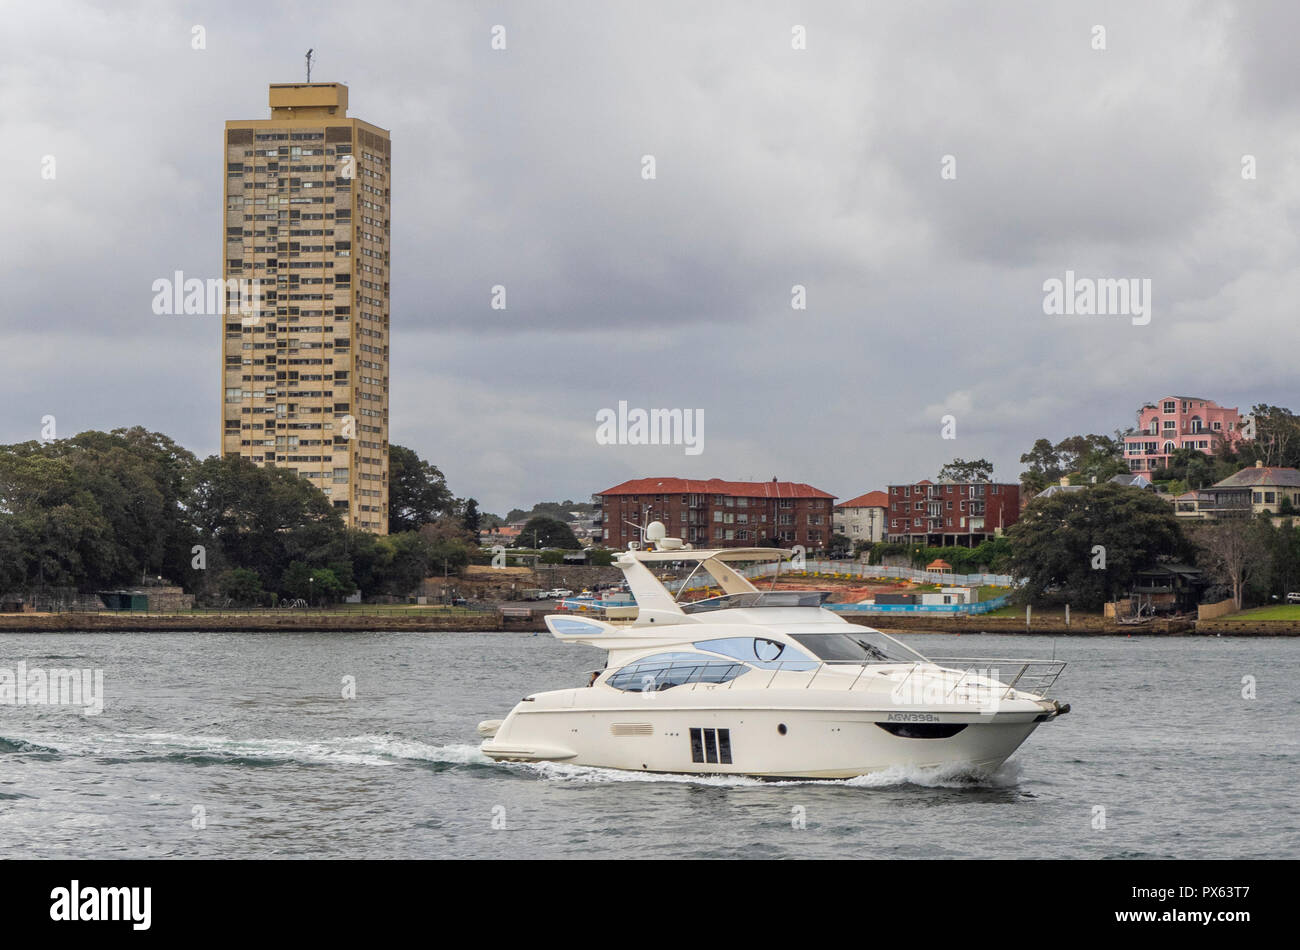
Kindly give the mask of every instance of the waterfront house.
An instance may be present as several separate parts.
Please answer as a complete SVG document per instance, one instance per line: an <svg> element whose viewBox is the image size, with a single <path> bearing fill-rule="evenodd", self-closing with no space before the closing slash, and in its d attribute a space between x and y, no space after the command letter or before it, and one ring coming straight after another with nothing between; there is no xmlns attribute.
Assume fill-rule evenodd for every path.
<svg viewBox="0 0 1300 950"><path fill-rule="evenodd" d="M1178 517L1201 520L1235 516L1267 514L1276 516L1294 511L1300 514L1300 469L1266 466L1257 461L1253 467L1243 469L1210 487L1178 496L1175 500L1175 512Z"/></svg>
<svg viewBox="0 0 1300 950"><path fill-rule="evenodd" d="M1150 479L1154 470L1166 465L1175 449L1192 448L1209 455L1221 444L1233 445L1250 436L1253 419L1240 413L1236 407L1223 407L1211 400L1188 396L1167 396L1153 403L1147 403L1137 411L1137 432L1124 438L1124 456L1131 472Z"/></svg>

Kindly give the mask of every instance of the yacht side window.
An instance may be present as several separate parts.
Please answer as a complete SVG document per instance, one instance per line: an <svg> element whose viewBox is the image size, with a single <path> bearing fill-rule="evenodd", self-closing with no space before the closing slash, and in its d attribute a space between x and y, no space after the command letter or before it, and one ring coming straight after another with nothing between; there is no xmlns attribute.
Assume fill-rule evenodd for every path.
<svg viewBox="0 0 1300 950"><path fill-rule="evenodd" d="M694 646L698 649L733 657L763 669L806 670L817 666L817 662L796 647L765 638L735 637L695 642Z"/></svg>
<svg viewBox="0 0 1300 950"><path fill-rule="evenodd" d="M642 658L633 661L608 678L607 685L629 692L647 692L663 690L691 683L715 684L728 682L748 671L746 664L692 653L665 653Z"/></svg>

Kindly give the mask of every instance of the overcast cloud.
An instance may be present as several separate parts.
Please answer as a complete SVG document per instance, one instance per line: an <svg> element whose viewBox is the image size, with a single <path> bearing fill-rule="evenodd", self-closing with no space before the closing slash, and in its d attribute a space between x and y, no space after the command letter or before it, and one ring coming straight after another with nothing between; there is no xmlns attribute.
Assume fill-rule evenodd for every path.
<svg viewBox="0 0 1300 950"><path fill-rule="evenodd" d="M55 414L60 434L138 424L168 433L202 456L218 449L221 333L217 318L153 316L151 282L174 272L216 277L221 263L222 132L225 119L267 117L267 84L302 80L304 51L315 48L314 80L348 83L351 113L393 133L391 437L440 465L454 490L497 512L543 499L580 498L640 474L798 479L843 497L929 476L953 456L993 459L998 479L1013 480L1032 441L1130 426L1140 403L1171 393L1203 395L1229 405L1300 404L1297 394L1297 216L1300 211L1300 11L1291 3L681 3L51 3L7 4L0 50L0 177L7 225L0 234L0 443L38 437L43 415ZM1122 316L1045 316L1043 282L1070 269L1081 276L1150 278L1155 302L1147 327ZM596 412L623 400L633 407L704 409L704 448L597 445ZM507 287L508 310L488 306L495 284ZM793 284L807 287L807 310L791 309ZM506 27L507 50L489 48L494 24ZM957 439L939 438L944 414L956 416ZM807 27L807 50L791 49L794 25ZM655 156L657 179L643 181L641 157ZM1242 155L1255 156L1257 179L1242 179ZM206 28L206 50L191 49L192 26ZM57 178L41 179L44 155L56 156ZM956 180L940 177L943 156L955 157ZM1093 50L1093 26L1106 27L1106 50Z"/></svg>

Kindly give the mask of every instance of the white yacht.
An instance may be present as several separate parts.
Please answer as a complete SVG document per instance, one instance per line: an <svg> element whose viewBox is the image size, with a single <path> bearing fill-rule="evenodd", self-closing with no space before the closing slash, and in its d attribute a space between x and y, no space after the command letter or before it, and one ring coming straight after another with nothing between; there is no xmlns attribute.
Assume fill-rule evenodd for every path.
<svg viewBox="0 0 1300 950"><path fill-rule="evenodd" d="M625 551L616 559L636 600L636 618L620 622L571 615L546 617L547 628L560 640L607 650L607 666L576 687L529 694L503 719L479 724L483 752L496 761L560 763L659 773L737 774L772 779L850 778L898 766L984 774L1000 766L1038 726L1070 710L1045 695L1065 665L1061 661L989 660L932 661L886 634L850 622L822 606L830 591L759 590L731 565L737 561L784 560L791 552L768 548L692 550L654 521L645 529L649 549ZM667 585L654 573L677 563L693 567L687 579ZM722 593L688 602L681 595L698 588L702 578Z"/></svg>

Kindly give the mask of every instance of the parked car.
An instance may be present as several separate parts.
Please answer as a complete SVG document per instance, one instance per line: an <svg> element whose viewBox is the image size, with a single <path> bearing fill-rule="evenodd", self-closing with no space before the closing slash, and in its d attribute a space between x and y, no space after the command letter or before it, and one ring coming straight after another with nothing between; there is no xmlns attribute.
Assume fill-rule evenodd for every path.
<svg viewBox="0 0 1300 950"><path fill-rule="evenodd" d="M557 588L552 590L547 594L548 599L561 599L573 596L574 592L572 590Z"/></svg>
<svg viewBox="0 0 1300 950"><path fill-rule="evenodd" d="M1289 604L1300 603L1300 592L1289 592L1286 596L1286 602Z"/></svg>

